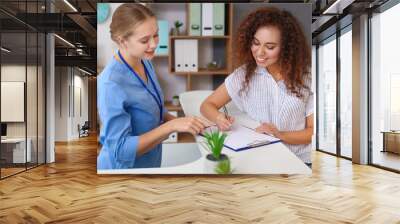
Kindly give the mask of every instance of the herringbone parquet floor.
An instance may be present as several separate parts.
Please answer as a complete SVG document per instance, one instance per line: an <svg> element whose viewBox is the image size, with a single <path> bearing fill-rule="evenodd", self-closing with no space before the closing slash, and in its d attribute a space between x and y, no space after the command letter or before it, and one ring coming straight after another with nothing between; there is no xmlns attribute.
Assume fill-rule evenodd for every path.
<svg viewBox="0 0 400 224"><path fill-rule="evenodd" d="M40 167L0 181L0 223L180 223L332 223L400 223L400 175L368 166L353 165L351 162L318 152L313 155L313 175L309 177L297 175L290 176L274 175L253 176L249 175L219 177L215 176L186 176L168 175L164 176L128 175L110 175L100 176L96 174L97 143L93 136L80 141L56 145L56 163Z"/></svg>

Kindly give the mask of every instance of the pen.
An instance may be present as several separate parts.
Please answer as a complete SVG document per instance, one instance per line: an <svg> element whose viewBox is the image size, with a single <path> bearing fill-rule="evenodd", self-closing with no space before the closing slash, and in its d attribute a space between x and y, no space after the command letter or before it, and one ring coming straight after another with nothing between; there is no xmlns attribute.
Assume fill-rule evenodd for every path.
<svg viewBox="0 0 400 224"><path fill-rule="evenodd" d="M271 142L267 140L263 141L256 141L252 143L247 144L248 147L257 147L270 144Z"/></svg>
<svg viewBox="0 0 400 224"><path fill-rule="evenodd" d="M223 108L226 120L227 118L228 120L228 112L225 105L224 104Z"/></svg>

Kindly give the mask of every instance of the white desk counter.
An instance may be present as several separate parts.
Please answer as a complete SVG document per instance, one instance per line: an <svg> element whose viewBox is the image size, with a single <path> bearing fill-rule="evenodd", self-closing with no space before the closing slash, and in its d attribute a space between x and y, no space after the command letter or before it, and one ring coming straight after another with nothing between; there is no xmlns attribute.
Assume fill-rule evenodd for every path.
<svg viewBox="0 0 400 224"><path fill-rule="evenodd" d="M4 138L6 139L1 139L1 144L7 145L11 145L12 147L12 163L20 163L31 162L31 152L32 142L31 138L27 138L25 141L25 138ZM25 147L25 146L27 142L27 146L25 150Z"/></svg>
<svg viewBox="0 0 400 224"><path fill-rule="evenodd" d="M233 174L310 174L312 173L311 169L307 166L290 151L286 146L281 143L274 143L276 144L267 145L247 150L236 152L226 148L221 151L230 157L233 170ZM97 170L97 174L205 174L203 165L205 157L208 153L207 149L205 147L204 138L199 136L195 139L197 143L191 143L200 150L200 156L195 160L182 165L173 166L169 167L151 168L123 169ZM183 144L175 144L189 147L191 144Z"/></svg>

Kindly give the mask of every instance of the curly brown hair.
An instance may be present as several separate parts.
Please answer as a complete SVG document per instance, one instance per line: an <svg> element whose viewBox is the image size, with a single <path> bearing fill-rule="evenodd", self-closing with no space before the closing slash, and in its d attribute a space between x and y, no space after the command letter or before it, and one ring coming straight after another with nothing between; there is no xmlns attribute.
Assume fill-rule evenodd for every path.
<svg viewBox="0 0 400 224"><path fill-rule="evenodd" d="M259 28L267 26L275 26L281 33L281 49L279 57L280 69L285 84L288 89L299 98L303 98L302 89L304 88L308 90L311 89L305 83L306 79L311 77L310 71L311 61L311 54L309 45L306 40L305 36L296 18L289 12L272 7L264 7L250 13L239 26L236 38L237 48L235 52L237 53L236 60L237 67L246 64L246 73L244 82L240 91L240 93L248 90L249 83L254 74L257 65L251 51L251 48L255 33Z"/></svg>

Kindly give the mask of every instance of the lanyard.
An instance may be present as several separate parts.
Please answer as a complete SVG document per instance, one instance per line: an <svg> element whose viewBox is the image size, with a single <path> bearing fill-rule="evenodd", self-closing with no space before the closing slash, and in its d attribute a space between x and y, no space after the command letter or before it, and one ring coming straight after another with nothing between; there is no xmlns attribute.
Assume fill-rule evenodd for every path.
<svg viewBox="0 0 400 224"><path fill-rule="evenodd" d="M163 106L160 95L153 80L149 74L145 65L142 61L142 63L145 70L145 74L148 78L153 86L156 93L156 95L152 92L150 90L139 76L129 64L128 64L120 53L120 51L118 51L118 54L120 58L127 67L139 81L142 85L153 98L156 102L159 108L160 113L159 120L160 118L159 122L162 123L163 119L163 110Z"/></svg>

